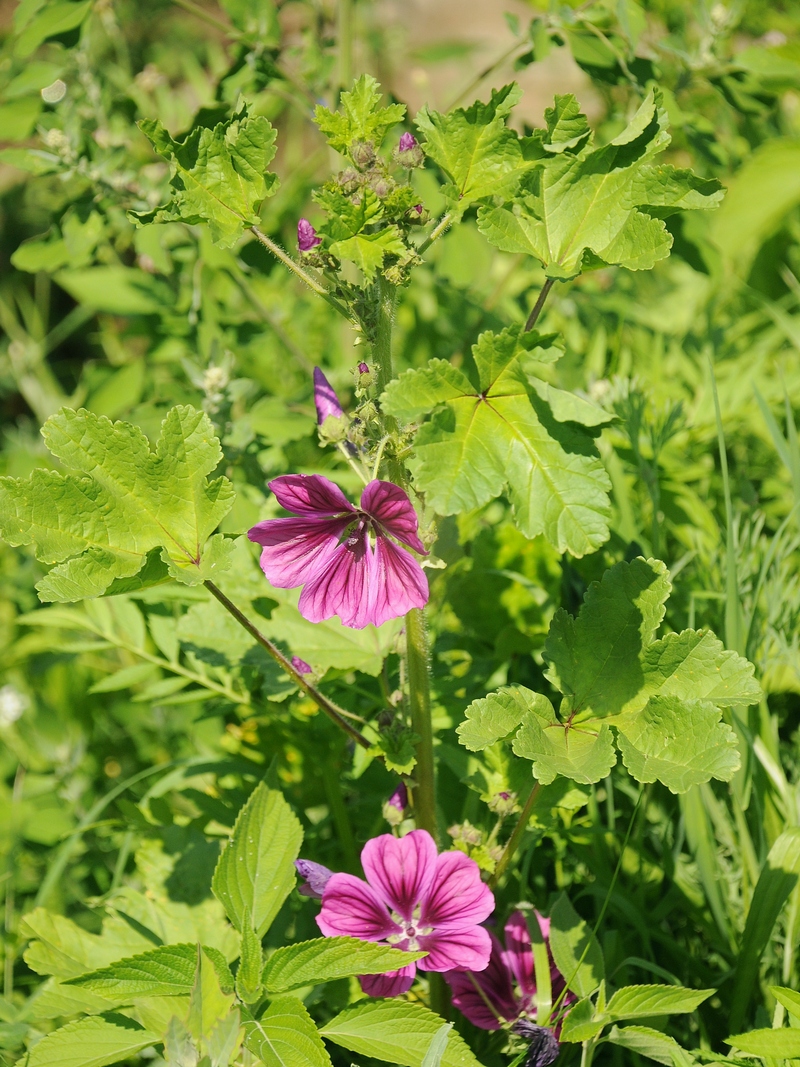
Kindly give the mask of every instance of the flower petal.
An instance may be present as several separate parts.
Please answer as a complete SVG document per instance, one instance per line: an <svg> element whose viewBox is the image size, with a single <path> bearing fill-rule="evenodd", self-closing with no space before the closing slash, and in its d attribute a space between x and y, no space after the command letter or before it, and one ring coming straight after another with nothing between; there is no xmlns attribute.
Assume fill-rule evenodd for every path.
<svg viewBox="0 0 800 1067"><path fill-rule="evenodd" d="M410 609L425 606L429 597L428 581L420 565L407 551L383 536L378 535L375 552L375 583L373 599L373 621L376 626L390 619L405 615Z"/></svg>
<svg viewBox="0 0 800 1067"><path fill-rule="evenodd" d="M352 513L356 510L334 483L320 475L281 475L267 484L283 508L296 514L323 517L348 512Z"/></svg>
<svg viewBox="0 0 800 1067"><path fill-rule="evenodd" d="M519 911L514 911L505 926L505 942L506 946L504 956L507 967L513 975L523 995L533 995L536 989L533 954L530 935L526 919L523 913Z"/></svg>
<svg viewBox="0 0 800 1067"><path fill-rule="evenodd" d="M399 839L388 833L367 841L361 855L361 861L367 880L389 907L407 920L411 919L415 906L427 897L436 869L437 853L435 842L426 830L415 830Z"/></svg>
<svg viewBox="0 0 800 1067"><path fill-rule="evenodd" d="M363 992L371 997L394 997L408 992L414 980L416 972L416 966L413 962L397 971L374 975L360 975L359 979Z"/></svg>
<svg viewBox="0 0 800 1067"><path fill-rule="evenodd" d="M477 972L452 970L443 974L452 991L452 1002L474 1025L487 1030L499 1030L502 1021L517 1018L521 1007L515 999L511 983L511 978L503 958L503 947L497 938L490 932L492 948L489 964L484 970Z"/></svg>
<svg viewBox="0 0 800 1067"><path fill-rule="evenodd" d="M337 873L330 878L324 887L322 907L316 921L324 936L350 936L370 941L377 941L402 932L390 917L386 908L375 891L366 883L352 875Z"/></svg>
<svg viewBox="0 0 800 1067"><path fill-rule="evenodd" d="M315 367L313 372L314 392L314 399L319 425L322 425L329 416L341 418L344 414L335 391L320 367Z"/></svg>
<svg viewBox="0 0 800 1067"><path fill-rule="evenodd" d="M341 535L352 520L348 517L318 519L304 517L267 520L256 525L248 531L248 539L264 546L260 559L261 568L270 583L277 588L293 588L311 581L321 570L325 570L339 547Z"/></svg>
<svg viewBox="0 0 800 1067"><path fill-rule="evenodd" d="M377 521L393 537L422 554L428 554L418 535L418 517L411 502L403 489L392 483L373 479L363 490L361 498L361 508Z"/></svg>
<svg viewBox="0 0 800 1067"><path fill-rule="evenodd" d="M438 856L436 870L429 895L422 905L420 925L438 927L444 924L453 929L464 929L484 921L491 913L495 904L492 892L480 879L480 870L475 862L460 851L449 851Z"/></svg>
<svg viewBox="0 0 800 1067"><path fill-rule="evenodd" d="M435 971L464 970L480 972L488 966L490 960L492 945L489 932L482 926L456 926L448 924L436 928L432 934L418 938L420 950L428 952L427 956L419 960L417 964L421 970Z"/></svg>
<svg viewBox="0 0 800 1067"><path fill-rule="evenodd" d="M298 603L298 608L303 617L312 622L320 622L338 615L345 626L360 629L375 621L373 605L375 578L375 555L367 540L366 535L357 533L338 545L335 551L325 557L324 565L317 568L311 580L307 582Z"/></svg>

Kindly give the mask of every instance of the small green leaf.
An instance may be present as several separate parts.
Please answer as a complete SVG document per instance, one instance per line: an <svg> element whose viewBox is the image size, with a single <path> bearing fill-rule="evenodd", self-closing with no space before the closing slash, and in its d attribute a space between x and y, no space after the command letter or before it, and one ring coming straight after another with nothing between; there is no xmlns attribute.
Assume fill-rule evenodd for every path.
<svg viewBox="0 0 800 1067"><path fill-rule="evenodd" d="M131 1057L144 1048L159 1043L160 1037L144 1029L130 1019L114 1014L107 1014L80 1019L46 1035L19 1062L19 1067L105 1067Z"/></svg>
<svg viewBox="0 0 800 1067"><path fill-rule="evenodd" d="M186 1021L187 1029L200 1047L221 1021L227 1018L234 1006L235 999L232 993L223 993L215 965L198 944L195 948L195 961L196 965L193 985L191 991L188 1015Z"/></svg>
<svg viewBox="0 0 800 1067"><path fill-rule="evenodd" d="M604 977L604 963L601 948L587 923L577 913L563 892L552 909L550 919L550 946L556 965L564 977L570 989L580 997L588 997L598 988Z"/></svg>
<svg viewBox="0 0 800 1067"><path fill-rule="evenodd" d="M383 108L379 107L381 96L379 84L372 76L364 74L355 81L351 90L341 93L342 112L333 112L321 105L317 106L315 113L316 124L334 149L344 154L354 141L372 143L375 148L379 148L388 130L403 120L406 110L405 105L393 104Z"/></svg>
<svg viewBox="0 0 800 1067"><path fill-rule="evenodd" d="M134 997L189 995L194 985L197 966L197 946L190 944L163 945L149 952L121 960L105 968L81 975L66 982L65 986L76 986L99 994L118 1003L124 1003Z"/></svg>
<svg viewBox="0 0 800 1067"><path fill-rule="evenodd" d="M241 1000L247 1004L252 1004L259 1000L262 992L262 984L261 975L263 959L261 942L253 930L251 922L245 921L243 925L242 936L240 962L236 977L236 991Z"/></svg>
<svg viewBox="0 0 800 1067"><path fill-rule="evenodd" d="M382 266L387 255L403 256L407 250L397 227L391 226L372 234L359 234L344 240L338 241L330 245L330 251L333 256L356 264L361 270L368 281L372 281L376 273Z"/></svg>
<svg viewBox="0 0 800 1067"><path fill-rule="evenodd" d="M263 972L263 981L269 994L282 993L307 986L360 974L379 974L398 969L424 956L424 952L409 952L349 937L330 937L316 939L280 948L269 957Z"/></svg>
<svg viewBox="0 0 800 1067"><path fill-rule="evenodd" d="M259 222L257 210L261 202L277 190L277 177L266 169L275 155L276 132L264 116L248 116L247 107L243 108L229 119L211 128L196 126L181 143L173 140L158 120L144 119L138 124L158 152L170 161L172 198L168 204L152 212L132 215L140 223L180 220L189 223L205 222L209 225L213 239L224 246L230 246L240 237L245 226Z"/></svg>
<svg viewBox="0 0 800 1067"><path fill-rule="evenodd" d="M603 1020L616 1022L621 1020L687 1013L692 1012L716 991L712 989L693 990L677 986L655 985L626 986L616 991L607 1005L603 1015Z"/></svg>
<svg viewBox="0 0 800 1067"><path fill-rule="evenodd" d="M245 1045L265 1067L331 1067L330 1058L311 1018L300 1000L292 996L282 996L273 1000L266 1012L257 1020L244 1015Z"/></svg>
<svg viewBox="0 0 800 1067"><path fill-rule="evenodd" d="M58 2L47 5L44 10L28 23L14 44L13 49L15 55L21 58L29 57L46 39L68 32L80 26L91 11L93 4L92 0L83 0L83 2L72 2L72 0L58 0Z"/></svg>
<svg viewBox="0 0 800 1067"><path fill-rule="evenodd" d="M564 724L559 721L551 704L542 696L525 718L511 746L515 754L533 761L533 775L544 785L551 783L559 774L581 784L592 784L607 776L617 759L612 732L608 725L592 723Z"/></svg>
<svg viewBox="0 0 800 1067"><path fill-rule="evenodd" d="M420 1004L405 1002L398 999L366 1000L346 1009L322 1028L321 1032L325 1038L355 1053L406 1067L421 1067L432 1041L442 1026L441 1018ZM451 1030L441 1061L441 1067L481 1067L461 1036Z"/></svg>
<svg viewBox="0 0 800 1067"><path fill-rule="evenodd" d="M674 793L681 793L712 778L729 781L741 763L735 732L721 718L721 712L712 704L700 701L681 701L674 697L651 697L641 712L624 715L615 720L618 731L618 743L624 763L633 777L640 782L660 781Z"/></svg>
<svg viewBox="0 0 800 1067"><path fill-rule="evenodd" d="M574 1043L581 1043L591 1039L601 1032L606 1024L602 1018L597 1020L593 1003L588 997L571 1006L564 1020L560 1038L563 1042Z"/></svg>
<svg viewBox="0 0 800 1067"><path fill-rule="evenodd" d="M524 719L527 712L536 709L542 718L548 719L552 713L552 706L546 698L522 686L514 685L506 687L472 702L465 711L465 720L456 728L460 743L471 751L479 751L512 734Z"/></svg>
<svg viewBox="0 0 800 1067"><path fill-rule="evenodd" d="M614 1026L606 1036L605 1040L669 1067L690 1067L696 1061L673 1038L657 1030L641 1026L631 1026L620 1028Z"/></svg>
<svg viewBox="0 0 800 1067"><path fill-rule="evenodd" d="M224 907L232 923L240 932L250 920L258 938L263 937L284 901L295 885L294 861L298 855L303 835L300 823L280 793L270 789L261 781L237 817L231 840L220 856L212 881L213 891Z"/></svg>
<svg viewBox="0 0 800 1067"><path fill-rule="evenodd" d="M800 1018L800 992L795 991L784 987L774 986L770 986L769 990L773 997L789 1011L796 1018Z"/></svg>
<svg viewBox="0 0 800 1067"><path fill-rule="evenodd" d="M743 1034L735 1035L725 1039L725 1043L742 1052L763 1057L793 1059L800 1057L800 1029L790 1028L772 1028L768 1029L757 1029Z"/></svg>

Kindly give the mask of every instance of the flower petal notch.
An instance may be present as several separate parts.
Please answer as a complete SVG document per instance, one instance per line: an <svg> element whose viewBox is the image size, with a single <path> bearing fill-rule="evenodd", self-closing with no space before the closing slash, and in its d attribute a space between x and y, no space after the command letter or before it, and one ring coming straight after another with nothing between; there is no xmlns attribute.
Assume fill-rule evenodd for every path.
<svg viewBox="0 0 800 1067"><path fill-rule="evenodd" d="M260 565L269 582L277 588L304 587L298 603L299 612L310 622L320 622L338 615L344 625L356 629L381 624L426 604L429 596L427 581L421 566L408 549L427 554L418 534L418 519L406 492L392 483L374 480L364 488L359 508L354 507L336 485L321 475L284 475L268 483L280 504L294 516L263 521L247 531L250 540L262 545Z"/></svg>

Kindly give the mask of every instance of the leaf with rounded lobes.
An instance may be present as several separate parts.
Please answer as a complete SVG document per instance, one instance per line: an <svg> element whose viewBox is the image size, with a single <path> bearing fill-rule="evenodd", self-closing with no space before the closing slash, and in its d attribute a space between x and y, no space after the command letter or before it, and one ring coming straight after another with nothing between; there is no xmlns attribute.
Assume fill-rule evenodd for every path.
<svg viewBox="0 0 800 1067"><path fill-rule="evenodd" d="M144 1048L159 1043L160 1036L149 1032L130 1019L109 1013L104 1015L85 1017L49 1033L33 1046L19 1062L20 1067L102 1067L128 1059Z"/></svg>
<svg viewBox="0 0 800 1067"><path fill-rule="evenodd" d="M377 270L381 268L387 255L404 256L407 250L399 231L396 226L390 226L373 234L358 234L347 239L335 242L330 247L331 254L339 258L353 263L359 267L368 281L372 281Z"/></svg>
<svg viewBox="0 0 800 1067"><path fill-rule="evenodd" d="M379 107L382 95L377 79L365 73L355 81L351 90L341 93L342 112L333 112L321 105L316 106L314 118L318 127L332 147L340 153L346 153L353 141L371 142L376 149L380 146L388 130L404 119L406 106L396 103L384 108Z"/></svg>
<svg viewBox="0 0 800 1067"><path fill-rule="evenodd" d="M660 781L673 793L682 793L713 778L728 782L741 764L735 732L721 718L721 712L711 703L700 701L682 701L674 697L654 696L641 711L621 716L614 723L618 730L618 743L625 766L636 780L644 783Z"/></svg>
<svg viewBox="0 0 800 1067"><path fill-rule="evenodd" d="M102 594L116 578L129 578L144 568L149 551L160 547L173 577L188 585L205 580L209 567L222 570L227 562L229 549L221 535L206 545L213 531L232 506L235 492L227 478L207 479L223 456L208 416L188 406L176 406L167 413L154 454L140 428L80 410L63 409L45 422L42 432L50 452L76 473L63 473L39 468L27 479L0 479L0 532L11 545L33 545L39 561L57 565L37 586L42 601L73 601Z"/></svg>
<svg viewBox="0 0 800 1067"><path fill-rule="evenodd" d="M530 170L536 157L541 154L536 138L521 139L506 124L509 112L522 96L519 86L514 83L493 91L489 103L476 102L468 108L458 108L444 115L423 107L414 121L426 138L424 148L427 155L441 166L453 183L442 191L452 200L452 209L460 215L476 200L499 195L509 196L515 191L523 175Z"/></svg>
<svg viewBox="0 0 800 1067"><path fill-rule="evenodd" d="M263 781L258 784L237 818L231 839L221 855L213 876L212 888L234 926L241 932L246 922L251 922L258 938L263 937L295 883L295 862L304 836L299 821L280 793L269 789Z"/></svg>
<svg viewBox="0 0 800 1067"><path fill-rule="evenodd" d="M410 462L417 486L425 492L427 502L442 516L478 507L506 491L519 529L529 538L542 533L559 550L582 556L607 540L610 482L597 454L593 438L580 424L559 422L531 386L519 363L523 356L530 358L529 345L538 346L538 335L526 336L514 327L497 334L485 332L472 349L479 377L477 385L438 362L421 371L406 372L383 396L382 402L388 414L420 414L427 393L427 409L435 414L416 434L414 458Z"/></svg>
<svg viewBox="0 0 800 1067"><path fill-rule="evenodd" d="M442 1025L441 1017L418 1003L411 1003L396 999L362 1001L346 1009L323 1027L321 1032L324 1037L350 1051L404 1067L421 1067L433 1039L438 1033ZM461 1036L451 1030L440 1062L442 1067L480 1067L479 1063Z"/></svg>
<svg viewBox="0 0 800 1067"><path fill-rule="evenodd" d="M580 997L589 997L599 986L604 977L604 959L599 943L588 925L576 912L566 895L562 893L553 907L550 917L550 948L557 966L567 982L568 987Z"/></svg>
<svg viewBox="0 0 800 1067"><path fill-rule="evenodd" d="M671 588L665 565L661 561L639 558L629 562L622 561L606 571L601 580L590 585L578 615L575 619L562 609L556 611L544 646L544 656L550 665L546 676L567 697L562 713L582 719L615 714L641 691L644 680L639 658L642 652L651 642L663 618L665 603Z"/></svg>
<svg viewBox="0 0 800 1067"><path fill-rule="evenodd" d="M790 1059L800 1058L800 1029L779 1027L779 1028L759 1029L726 1038L725 1043L742 1052L767 1058Z"/></svg>
<svg viewBox="0 0 800 1067"><path fill-rule="evenodd" d="M278 179L266 169L275 155L276 131L264 116L249 116L246 106L229 119L212 127L196 126L182 142L173 140L158 120L143 119L138 124L157 152L170 161L172 198L168 204L148 213L130 213L138 224L180 220L187 223L207 223L216 242L229 248L240 237L245 226L259 222L258 209L261 202L277 190Z"/></svg>
<svg viewBox="0 0 800 1067"><path fill-rule="evenodd" d="M69 980L65 984L97 993L119 1004L129 1002L133 997L189 995L194 985L198 957L196 944L161 945L149 952L123 959L104 968L92 971ZM217 950L204 949L214 967L221 971L222 980L228 982L231 976L224 959Z"/></svg>
<svg viewBox="0 0 800 1067"><path fill-rule="evenodd" d="M360 974L379 974L398 969L425 956L425 952L409 952L349 937L327 937L278 948L269 958L264 968L262 979L268 994L282 993L307 986Z"/></svg>
<svg viewBox="0 0 800 1067"><path fill-rule="evenodd" d="M547 698L519 685L502 687L496 692L474 701L467 707L464 721L456 728L460 743L471 751L480 751L513 733L523 720L527 712L538 708L541 718L554 719L553 707Z"/></svg>
<svg viewBox="0 0 800 1067"><path fill-rule="evenodd" d="M294 996L283 996L273 999L267 1011L257 1020L243 1011L244 1032L244 1045L266 1067L331 1067L331 1060L315 1026L301 1001Z"/></svg>
<svg viewBox="0 0 800 1067"><path fill-rule="evenodd" d="M692 1067L694 1060L672 1037L651 1028L633 1025L622 1028L614 1026L606 1036L606 1040L669 1067Z"/></svg>
<svg viewBox="0 0 800 1067"><path fill-rule="evenodd" d="M714 993L713 989L695 990L677 986L649 984L645 985L623 987L615 992L602 1014L603 1020L617 1022L623 1020L675 1014L691 1013Z"/></svg>
<svg viewBox="0 0 800 1067"><path fill-rule="evenodd" d="M551 783L559 774L581 784L592 784L607 776L617 760L611 728L605 724L580 723L565 724L559 721L549 701L542 696L525 716L512 745L514 753L533 761L533 775L544 785Z"/></svg>

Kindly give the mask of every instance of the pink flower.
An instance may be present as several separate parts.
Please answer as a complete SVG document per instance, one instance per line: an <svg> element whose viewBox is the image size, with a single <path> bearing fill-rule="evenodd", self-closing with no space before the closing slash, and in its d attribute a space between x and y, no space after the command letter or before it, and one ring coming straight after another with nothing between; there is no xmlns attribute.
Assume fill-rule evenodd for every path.
<svg viewBox="0 0 800 1067"><path fill-rule="evenodd" d="M478 974L456 970L446 973L445 978L452 990L452 1002L474 1025L487 1030L499 1030L504 1022L535 1016L535 1004L536 986L534 961L530 935L525 917L520 911L514 911L505 926L505 948L494 934L490 934L492 947L489 965ZM550 954L552 999L554 1004L565 988L565 981ZM543 938L549 945L549 932L550 920L535 912ZM562 1003L562 1009L575 1001L575 997L568 992ZM561 1026L556 1025L556 1036Z"/></svg>
<svg viewBox="0 0 800 1067"><path fill-rule="evenodd" d="M372 996L396 996L409 991L417 969L451 973L455 970L483 971L490 959L491 941L489 933L480 925L494 909L494 895L481 880L478 865L461 852L453 851L438 855L432 836L425 830L415 830L400 839L388 834L369 840L360 855L367 882L348 874L334 874L324 887L322 908L316 922L325 936L351 936L370 941L382 941L406 951L426 951L429 955L392 973L360 977L363 991Z"/></svg>
<svg viewBox="0 0 800 1067"><path fill-rule="evenodd" d="M298 247L301 252L306 252L311 250L322 243L322 238L318 236L314 227L305 217L298 220L297 231Z"/></svg>
<svg viewBox="0 0 800 1067"><path fill-rule="evenodd" d="M344 413L334 389L320 368L315 366L313 374L314 388L314 399L319 425L323 424L326 418L333 416L339 418L344 417Z"/></svg>
<svg viewBox="0 0 800 1067"><path fill-rule="evenodd" d="M418 143L415 137L409 132L404 132L401 136L399 142L399 151L406 152L416 147Z"/></svg>
<svg viewBox="0 0 800 1067"><path fill-rule="evenodd" d="M283 475L268 483L283 508L296 514L291 517L263 521L247 531L249 539L264 546L259 562L268 580L278 588L304 587L298 605L301 614L310 622L319 622L338 615L345 626L360 629L369 624L379 625L426 603L429 595L425 574L417 561L401 544L425 555L425 548L419 538L417 516L404 490L389 482L373 480L363 490L359 508L353 506L336 485L321 475Z"/></svg>

